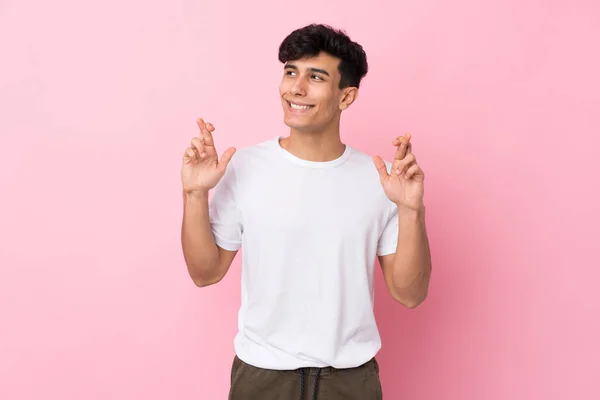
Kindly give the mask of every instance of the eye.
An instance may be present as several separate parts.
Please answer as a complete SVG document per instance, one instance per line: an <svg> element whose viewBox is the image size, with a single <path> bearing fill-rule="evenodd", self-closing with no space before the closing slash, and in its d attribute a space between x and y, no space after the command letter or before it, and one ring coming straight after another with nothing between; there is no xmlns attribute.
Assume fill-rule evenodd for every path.
<svg viewBox="0 0 600 400"><path fill-rule="evenodd" d="M312 75L313 78L317 80L322 81L323 79L318 75Z"/></svg>
<svg viewBox="0 0 600 400"><path fill-rule="evenodd" d="M289 70L288 69L285 73L285 75L289 75L292 76L290 75L295 74L295 71Z"/></svg>

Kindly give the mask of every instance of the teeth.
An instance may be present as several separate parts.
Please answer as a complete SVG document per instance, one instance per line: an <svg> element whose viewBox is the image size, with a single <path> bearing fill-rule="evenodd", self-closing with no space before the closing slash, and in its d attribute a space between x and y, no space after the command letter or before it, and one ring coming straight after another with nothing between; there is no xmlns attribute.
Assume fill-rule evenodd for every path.
<svg viewBox="0 0 600 400"><path fill-rule="evenodd" d="M298 105L290 102L291 108L299 110L306 110L312 107L313 106L303 105Z"/></svg>

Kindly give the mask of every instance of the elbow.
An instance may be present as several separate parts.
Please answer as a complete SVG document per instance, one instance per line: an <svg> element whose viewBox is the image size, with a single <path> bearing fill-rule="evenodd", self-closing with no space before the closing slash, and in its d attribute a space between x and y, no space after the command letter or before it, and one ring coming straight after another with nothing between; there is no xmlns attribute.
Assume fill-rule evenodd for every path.
<svg viewBox="0 0 600 400"><path fill-rule="evenodd" d="M408 301L402 304L407 308L410 309L414 309L418 307L425 299L425 298L418 300L414 300Z"/></svg>
<svg viewBox="0 0 600 400"><path fill-rule="evenodd" d="M187 266L188 272L194 284L198 287L205 287L213 285L219 282L223 279L223 276L219 274L211 273L211 271L218 271L218 268L202 268L188 264Z"/></svg>
<svg viewBox="0 0 600 400"><path fill-rule="evenodd" d="M195 285L200 288L210 286L216 283L210 280L199 278L193 278L192 276L192 280Z"/></svg>
<svg viewBox="0 0 600 400"><path fill-rule="evenodd" d="M217 282L202 280L195 279L194 281L193 279L194 284L198 287L201 288L213 285L213 284L217 283Z"/></svg>
<svg viewBox="0 0 600 400"><path fill-rule="evenodd" d="M221 281L223 277L192 277L192 280L196 286L201 288L213 285Z"/></svg>
<svg viewBox="0 0 600 400"><path fill-rule="evenodd" d="M399 287L392 284L391 287L391 291L394 299L404 306L410 309L414 309L424 302L428 298L429 284L429 275L424 276L426 277L417 285L414 285L410 287Z"/></svg>
<svg viewBox="0 0 600 400"><path fill-rule="evenodd" d="M409 309L414 309L416 308L426 300L427 296L427 291L423 294L417 296L403 297L397 295L393 298L398 302L404 306Z"/></svg>

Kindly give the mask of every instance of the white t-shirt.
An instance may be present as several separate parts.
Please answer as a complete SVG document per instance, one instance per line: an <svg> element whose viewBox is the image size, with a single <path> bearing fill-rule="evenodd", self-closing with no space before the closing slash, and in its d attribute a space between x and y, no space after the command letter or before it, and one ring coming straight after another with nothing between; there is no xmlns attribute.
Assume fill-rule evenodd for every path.
<svg viewBox="0 0 600 400"><path fill-rule="evenodd" d="M217 245L226 250L242 250L241 306L238 317L238 330L234 343L235 352L242 361L258 367L278 370L305 367L355 367L368 361L380 350L381 342L373 311L374 293L374 267L377 255L395 254L398 235L397 206L386 197L380 182L378 173L370 156L347 145L344 154L334 161L314 162L300 159L281 147L278 137L256 145L238 150L231 161L224 176L215 188L209 205L210 221ZM389 171L392 164L385 162Z"/></svg>

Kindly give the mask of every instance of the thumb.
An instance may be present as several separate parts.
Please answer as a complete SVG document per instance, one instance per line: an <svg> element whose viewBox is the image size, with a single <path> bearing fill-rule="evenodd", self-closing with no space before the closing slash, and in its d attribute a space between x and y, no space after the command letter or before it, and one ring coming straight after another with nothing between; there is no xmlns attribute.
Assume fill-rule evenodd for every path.
<svg viewBox="0 0 600 400"><path fill-rule="evenodd" d="M224 151L218 164L218 165L222 172L226 171L227 166L231 160L236 151L235 147L231 147Z"/></svg>
<svg viewBox="0 0 600 400"><path fill-rule="evenodd" d="M372 159L379 174L380 180L383 182L387 177L388 179L389 175L387 171L386 165L382 158L379 156L375 156Z"/></svg>

